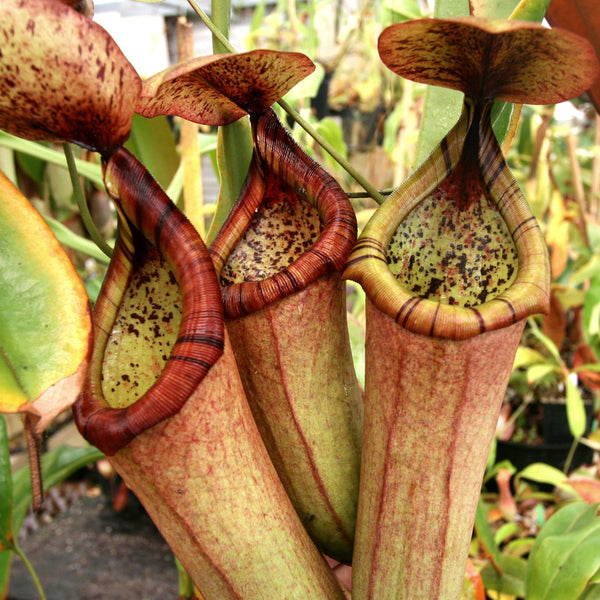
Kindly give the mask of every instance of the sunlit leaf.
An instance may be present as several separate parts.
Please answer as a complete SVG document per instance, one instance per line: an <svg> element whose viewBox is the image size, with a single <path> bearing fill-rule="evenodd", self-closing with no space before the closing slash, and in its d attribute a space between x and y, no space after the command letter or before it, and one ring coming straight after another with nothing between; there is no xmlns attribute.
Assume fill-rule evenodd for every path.
<svg viewBox="0 0 600 600"><path fill-rule="evenodd" d="M0 63L0 128L20 137L37 140L68 140L93 149L107 150L122 144L128 135L135 101L141 85L139 77L110 35L100 26L57 0L3 0L0 4L0 34L2 38L2 59Z"/></svg>
<svg viewBox="0 0 600 600"><path fill-rule="evenodd" d="M0 174L0 355L2 359L0 363L0 412L28 411L40 417L37 430L43 429L52 418L74 402L79 391L87 363L91 329L88 299L82 284L72 265L43 220L30 204L8 180Z"/></svg>
<svg viewBox="0 0 600 600"><path fill-rule="evenodd" d="M133 119L130 137L125 145L145 166L162 187L166 189L172 180L179 165L180 159L175 141L173 130L166 117L160 116L152 119L148 119L136 114ZM177 202L177 197L172 199Z"/></svg>
<svg viewBox="0 0 600 600"><path fill-rule="evenodd" d="M256 50L249 53L201 57L180 63L161 72L144 81L141 96L136 107L137 112L147 117L165 114L177 115L195 122L210 125L223 125L234 121L251 112L259 112L272 105L296 84L314 70L314 64L304 54L279 52L267 50Z"/></svg>
<svg viewBox="0 0 600 600"><path fill-rule="evenodd" d="M518 3L518 0L471 0L469 2L472 15L477 17L496 18L508 19Z"/></svg>
<svg viewBox="0 0 600 600"><path fill-rule="evenodd" d="M547 361L546 357L539 352L528 346L519 346L516 354L513 369L528 366L539 363L546 363Z"/></svg>
<svg viewBox="0 0 600 600"><path fill-rule="evenodd" d="M566 475L558 469L544 463L533 463L518 473L518 478L523 478L541 483L548 484L561 488L572 491L572 489L568 484Z"/></svg>
<svg viewBox="0 0 600 600"><path fill-rule="evenodd" d="M558 190L554 190L551 194L549 208L549 216L546 226L546 239L550 252L552 271L554 278L558 278L563 272L567 265L569 253L569 218L566 209L563 197Z"/></svg>
<svg viewBox="0 0 600 600"><path fill-rule="evenodd" d="M577 386L573 381L571 377L568 377L565 382L566 388L566 406L569 428L574 438L577 439L584 435L587 424L585 409L581 395Z"/></svg>
<svg viewBox="0 0 600 600"><path fill-rule="evenodd" d="M527 380L529 384L533 384L541 379L546 376L552 373L559 373L558 369L555 364L547 363L533 365L527 369Z"/></svg>

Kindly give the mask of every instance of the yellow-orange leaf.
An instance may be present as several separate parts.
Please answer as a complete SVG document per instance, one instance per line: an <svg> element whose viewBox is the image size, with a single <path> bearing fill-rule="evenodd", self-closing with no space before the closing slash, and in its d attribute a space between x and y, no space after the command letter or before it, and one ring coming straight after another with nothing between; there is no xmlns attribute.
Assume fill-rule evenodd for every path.
<svg viewBox="0 0 600 600"><path fill-rule="evenodd" d="M37 428L40 432L56 415L74 402L80 389L87 364L91 333L91 323L88 299L80 279L62 248L41 217L6 177L0 173L0 412L29 412L39 418Z"/></svg>

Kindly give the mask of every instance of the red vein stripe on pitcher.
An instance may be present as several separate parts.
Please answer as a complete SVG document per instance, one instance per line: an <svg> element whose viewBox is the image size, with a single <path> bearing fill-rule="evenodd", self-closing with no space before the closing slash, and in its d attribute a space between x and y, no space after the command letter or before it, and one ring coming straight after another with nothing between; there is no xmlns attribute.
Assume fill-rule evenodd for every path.
<svg viewBox="0 0 600 600"><path fill-rule="evenodd" d="M127 150L121 149L110 157L105 167L105 183L126 222L121 223L120 236L103 289L95 309L96 324L100 330L89 376L84 390L75 407L76 422L86 439L110 455L127 445L135 436L178 412L212 366L222 354L224 345L224 329L222 307L217 279L206 247L189 221L171 202L164 192L143 166ZM109 408L104 401L100 383L103 355L125 286L121 284L115 289L114 282L122 279L123 271L130 273L136 255L135 238L137 230L156 247L171 269L180 288L182 300L182 317L177 338L162 372L149 390L133 404L126 408Z"/></svg>

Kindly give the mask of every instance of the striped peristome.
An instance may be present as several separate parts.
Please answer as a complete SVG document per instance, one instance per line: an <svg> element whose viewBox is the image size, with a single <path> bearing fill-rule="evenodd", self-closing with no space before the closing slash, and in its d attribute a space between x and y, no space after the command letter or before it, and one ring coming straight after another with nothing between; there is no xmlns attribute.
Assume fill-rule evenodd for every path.
<svg viewBox="0 0 600 600"><path fill-rule="evenodd" d="M527 203L507 166L490 124L491 102L480 103L467 99L460 120L423 164L388 198L365 228L348 260L343 276L358 281L368 290L371 301L403 326L417 333L458 340L506 326L530 315L548 310L548 258L543 236ZM473 152L476 164L464 173L464 179L480 177L488 212L495 208L498 217L494 222L496 237L506 236L496 246L501 249L490 253L488 243L480 254L493 263L483 267L493 273L487 290L481 286L473 291L472 281L466 281L459 292L464 296L462 301L450 301L439 293L448 275L444 271L444 255L430 263L437 267L424 285L423 278L403 279L402 265L395 267L394 261L411 260L398 249L398 239L411 213L437 193L469 152ZM438 222L416 219L422 229L435 228L426 250L434 253ZM471 231L465 228L465 236L476 234L489 224L480 217L473 219ZM478 213L460 209L461 200L455 200L457 214L464 218L477 217ZM472 127L478 144L465 144ZM479 195L470 202L479 202Z"/></svg>
<svg viewBox="0 0 600 600"><path fill-rule="evenodd" d="M244 187L227 220L210 247L216 270L225 284L222 290L225 316L233 318L251 313L304 288L327 272L342 270L348 255L356 239L356 219L353 209L341 187L322 167L302 150L283 126L272 109L251 115L255 152ZM251 236L252 227L260 217L255 212L263 203L267 188L274 185L291 203L295 203L296 221L304 231L300 233L294 225L278 232L299 237L303 232L304 238L294 252L294 259L290 264L277 266L275 259L267 277L250 277L246 274L243 281L238 281L227 264L238 243L244 243L244 236ZM267 240L251 242L265 244L260 248L261 260L266 260L269 253L279 251L270 246L277 246L277 228L281 228L281 215L274 215L270 232L271 242ZM247 274L249 270L246 262L242 268Z"/></svg>
<svg viewBox="0 0 600 600"><path fill-rule="evenodd" d="M120 216L120 234L103 288L95 308L96 337L92 362L86 385L75 407L76 422L86 439L110 455L127 445L135 436L178 412L187 399L222 353L224 345L224 323L218 283L208 251L195 229L136 158L125 149L119 149L104 165L106 186L117 206ZM138 261L146 258L149 252L158 263L169 268L180 290L182 314L178 332L158 378L141 397L126 407L114 408L108 406L102 386L102 367L109 338L128 284Z"/></svg>

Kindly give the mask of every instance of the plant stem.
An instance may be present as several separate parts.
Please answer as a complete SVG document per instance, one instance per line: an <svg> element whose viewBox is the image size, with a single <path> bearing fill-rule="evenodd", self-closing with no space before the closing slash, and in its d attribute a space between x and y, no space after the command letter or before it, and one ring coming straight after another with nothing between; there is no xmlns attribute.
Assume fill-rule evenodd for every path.
<svg viewBox="0 0 600 600"><path fill-rule="evenodd" d="M568 475L574 455L576 449L580 439L574 439L574 440L570 448L563 468L563 474Z"/></svg>
<svg viewBox="0 0 600 600"><path fill-rule="evenodd" d="M211 32L213 36L223 47L227 51L231 53L236 53L237 51L218 27L204 11L200 7L197 0L188 0L188 2L200 19L207 27Z"/></svg>
<svg viewBox="0 0 600 600"><path fill-rule="evenodd" d="M199 124L181 118L180 127L181 163L183 167L184 184L183 185L184 211L199 233L201 238L206 239L206 232L204 216L202 212L204 201L204 195L201 165L201 159L199 135ZM177 21L177 33L178 57L181 62L193 58L194 54L193 25L187 21L186 16L180 16Z"/></svg>
<svg viewBox="0 0 600 600"><path fill-rule="evenodd" d="M283 99L278 102L281 107L286 112L323 148L335 159L338 164L352 176L378 204L382 204L384 199L377 189L356 170L335 148L328 143L326 139L322 136L293 108Z"/></svg>
<svg viewBox="0 0 600 600"><path fill-rule="evenodd" d="M290 115L312 138L337 161L343 169L354 178L357 183L363 187L370 197L380 204L383 203L384 199L377 189L373 186L324 138L294 109L284 100L280 100L278 103L284 111ZM197 0L188 0L189 3L196 12L201 20L209 29L213 35L223 47L223 48L232 53L238 52L235 48L223 34L215 24L198 5Z"/></svg>
<svg viewBox="0 0 600 600"><path fill-rule="evenodd" d="M75 199L78 206L83 223L91 238L102 251L108 256L112 256L112 249L104 240L96 227L84 197L83 191L81 187L73 153L69 143L65 142L63 148L67 163L69 173L73 188Z"/></svg>
<svg viewBox="0 0 600 600"><path fill-rule="evenodd" d="M16 541L13 544L13 548L15 553L23 562L32 579L41 600L47 600L46 596L40 581L31 563L24 552L20 548Z"/></svg>

